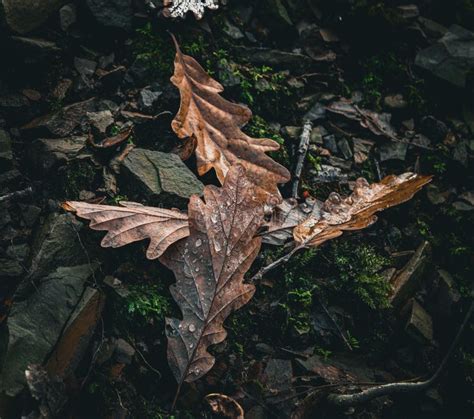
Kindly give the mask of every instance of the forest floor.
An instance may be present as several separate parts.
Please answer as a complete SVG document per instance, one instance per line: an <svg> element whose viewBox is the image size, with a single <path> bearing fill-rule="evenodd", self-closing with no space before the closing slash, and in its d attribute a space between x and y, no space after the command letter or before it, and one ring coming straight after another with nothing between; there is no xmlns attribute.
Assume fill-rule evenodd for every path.
<svg viewBox="0 0 474 419"><path fill-rule="evenodd" d="M202 20L165 18L146 1L71 1L34 30L4 27L0 33L0 337L0 417L122 418L213 417L205 396L213 392L230 396L242 406L246 418L471 418L473 413L474 331L470 322L437 383L424 391L382 397L350 408L338 409L327 402L328 393L351 393L375 384L429 378L442 361L471 303L474 260L474 4L470 1L395 1L229 0L217 10L208 10ZM175 411L169 412L177 388L166 357L165 318L181 316L167 288L176 281L172 273L159 262L145 259L146 242L139 242L116 250L99 247L104 233L93 230L60 207L66 199L115 205L128 200L150 205L185 209L190 194L218 181L213 173L198 177L194 156L183 163L170 155L183 151L170 125L179 108L179 92L171 82L175 52L170 32L175 35L184 53L192 56L224 87L223 98L249 106L254 116L243 130L253 137L274 139L282 146L270 156L293 172L304 122L310 115L313 125L300 188L301 202L327 198L332 190L346 196L359 176L376 183L387 175L411 172L434 176L432 183L409 202L380 214L376 224L360 232L348 233L317 248L305 250L262 278L250 303L226 319L227 340L211 348L217 362L208 375L182 388ZM286 249L265 244L248 276L283 255ZM124 155L141 149L170 153L151 165L145 160L127 161ZM124 133L123 140L107 147L105 141ZM343 101L346 110L336 113L328 108ZM291 196L291 184L281 186L282 197Z"/></svg>

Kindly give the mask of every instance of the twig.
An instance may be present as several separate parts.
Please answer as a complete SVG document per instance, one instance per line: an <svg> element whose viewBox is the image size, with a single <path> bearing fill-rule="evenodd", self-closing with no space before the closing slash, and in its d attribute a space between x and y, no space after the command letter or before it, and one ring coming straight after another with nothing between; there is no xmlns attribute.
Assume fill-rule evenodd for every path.
<svg viewBox="0 0 474 419"><path fill-rule="evenodd" d="M408 393L423 390L433 385L440 376L446 366L449 359L453 353L474 310L474 300L470 306L460 327L449 349L435 373L427 380L419 382L399 382L382 385L370 388L354 394L330 394L328 397L328 402L339 407L346 407L367 402L375 398L387 395L399 393Z"/></svg>
<svg viewBox="0 0 474 419"><path fill-rule="evenodd" d="M351 345L335 320L331 315L326 307L320 299L318 299L318 302L323 309L328 318L329 318L339 333L343 341L350 351L354 351Z"/></svg>
<svg viewBox="0 0 474 419"><path fill-rule="evenodd" d="M297 199L298 195L298 189L304 164L305 159L308 151L310 140L311 132L313 125L311 121L307 120L304 123L302 133L300 139L300 143L297 151L298 157L297 163L295 169L294 177L292 187L292 197Z"/></svg>
<svg viewBox="0 0 474 419"><path fill-rule="evenodd" d="M249 283L253 283L261 279L265 274L279 266L285 263L298 251L306 247L306 242L301 244L297 245L289 252L283 256L266 266L261 268L253 277L249 279Z"/></svg>
<svg viewBox="0 0 474 419"><path fill-rule="evenodd" d="M23 190L17 191L1 196L0 197L0 203L6 202L24 197L32 194L33 193L33 189L31 186Z"/></svg>

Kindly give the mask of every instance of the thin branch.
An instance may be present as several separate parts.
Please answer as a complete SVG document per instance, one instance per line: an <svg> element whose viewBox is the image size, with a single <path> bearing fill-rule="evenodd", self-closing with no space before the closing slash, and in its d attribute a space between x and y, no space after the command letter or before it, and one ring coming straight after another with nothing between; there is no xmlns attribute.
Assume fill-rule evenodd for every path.
<svg viewBox="0 0 474 419"><path fill-rule="evenodd" d="M307 120L304 123L302 133L300 139L300 143L297 151L298 157L297 163L295 169L294 177L292 187L292 197L297 199L298 195L298 189L301 176L309 146L310 140L311 132L313 125L311 121Z"/></svg>
<svg viewBox="0 0 474 419"><path fill-rule="evenodd" d="M23 190L17 191L1 196L0 197L0 203L6 202L18 199L31 195L33 193L33 189L31 186Z"/></svg>
<svg viewBox="0 0 474 419"><path fill-rule="evenodd" d="M328 318L330 319L333 324L340 335L343 341L347 347L350 351L353 351L352 345L349 342L343 332L334 318L332 317L327 308L319 298L318 302L323 309Z"/></svg>
<svg viewBox="0 0 474 419"><path fill-rule="evenodd" d="M474 310L474 300L470 306L460 327L449 349L438 368L435 372L432 377L427 380L419 382L399 382L382 385L370 388L354 394L330 394L328 397L328 402L339 407L346 407L367 402L371 400L382 396L400 393L409 393L423 390L432 386L440 376L446 366L449 359L455 350L465 328Z"/></svg>
<svg viewBox="0 0 474 419"><path fill-rule="evenodd" d="M306 247L306 242L299 245L297 245L289 252L283 256L268 265L261 268L253 277L249 279L248 283L253 283L260 280L265 274L274 269L285 263L298 251Z"/></svg>

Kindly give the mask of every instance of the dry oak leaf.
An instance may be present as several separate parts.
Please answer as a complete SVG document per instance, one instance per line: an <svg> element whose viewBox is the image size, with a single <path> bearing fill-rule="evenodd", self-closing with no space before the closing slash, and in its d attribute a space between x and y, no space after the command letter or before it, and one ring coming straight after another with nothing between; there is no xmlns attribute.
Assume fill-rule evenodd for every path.
<svg viewBox="0 0 474 419"><path fill-rule="evenodd" d="M76 213L79 217L91 220L90 228L95 230L108 231L101 243L102 247L108 247L117 248L139 240L151 239L146 253L147 259L155 259L161 256L168 247L175 242L189 235L188 220L187 215L177 210L171 210L144 206L138 203L121 201L119 206L98 205L85 202L68 201L63 204L63 208Z"/></svg>
<svg viewBox="0 0 474 419"><path fill-rule="evenodd" d="M276 184L285 183L290 180L290 174L287 169L276 162L264 153L278 150L280 146L274 140L252 138L240 130L249 121L252 115L251 111L245 106L229 102L218 94L223 91L222 85L210 77L195 59L182 53L174 37L176 47L175 70L171 81L179 89L181 98L180 108L172 123L172 128L179 138L183 139L194 136L197 142L196 151L198 174L203 175L213 168L221 184L223 183L228 171L233 165L240 164L246 169L247 176L260 188L271 194L280 196Z"/></svg>
<svg viewBox="0 0 474 419"><path fill-rule="evenodd" d="M244 283L244 276L259 252L262 240L254 235L263 222L263 204L255 197L255 187L247 178L241 165L231 168L222 188L207 185L204 190L205 202L195 195L191 197L188 208L190 233L189 237L172 245L159 260L175 272L176 284L170 287L171 294L181 309L183 320L166 318L166 328L168 339L168 362L180 387L184 381L191 382L205 375L214 365L215 359L208 351L209 346L223 341L227 334L222 324L230 313L246 304L253 296L255 289L253 285Z"/></svg>
<svg viewBox="0 0 474 419"><path fill-rule="evenodd" d="M226 395L217 393L211 393L206 396L205 399L209 406L213 414L218 415L221 417L231 419L244 419L244 410L237 401L230 397Z"/></svg>
<svg viewBox="0 0 474 419"><path fill-rule="evenodd" d="M333 191L322 206L320 216L316 217L310 217L293 230L294 239L299 245L312 246L317 246L328 240L338 237L345 231L362 229L367 227L376 221L375 213L410 200L422 187L431 181L432 176L423 176L411 173L407 173L397 176L391 175L384 178L381 182L370 185L364 178L357 179L353 192L349 197L343 198Z"/></svg>

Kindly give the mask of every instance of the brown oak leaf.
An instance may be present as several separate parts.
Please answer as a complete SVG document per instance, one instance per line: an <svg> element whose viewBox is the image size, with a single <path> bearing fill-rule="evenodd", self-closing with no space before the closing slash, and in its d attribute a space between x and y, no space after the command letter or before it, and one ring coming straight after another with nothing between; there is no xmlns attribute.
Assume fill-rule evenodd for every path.
<svg viewBox="0 0 474 419"><path fill-rule="evenodd" d="M206 186L204 192L204 201L197 196L192 196L188 208L190 233L189 237L174 244L159 260L173 271L176 277L176 284L170 287L171 294L180 307L183 319L167 318L168 352L168 360L172 371L180 386L184 381L191 382L205 375L215 363L215 359L208 351L209 346L223 341L227 334L223 326L224 320L235 310L246 304L253 296L255 289L253 285L244 283L244 276L259 252L262 240L254 235L263 222L263 205L255 196L255 186L246 178L244 168L240 165L232 167L222 187Z"/></svg>
<svg viewBox="0 0 474 419"><path fill-rule="evenodd" d="M120 206L112 206L92 204L85 202L68 201L63 204L63 208L76 213L79 217L91 220L90 228L95 230L108 231L101 243L102 247L111 247L116 248L139 240L150 239L146 255L148 259L155 259L161 256L168 247L175 242L189 235L188 220L187 215L177 210L171 210L144 206L138 203L130 202L120 202Z"/></svg>
<svg viewBox="0 0 474 419"><path fill-rule="evenodd" d="M319 217L310 217L293 230L294 239L298 244L308 246L317 246L326 241L342 235L344 231L364 229L376 221L375 213L407 201L425 185L431 181L432 176L422 176L411 173L406 173L398 176L391 175L384 178L381 182L370 185L364 178L359 178L356 182L353 192L349 197L343 198L335 192L331 193L323 205Z"/></svg>
<svg viewBox="0 0 474 419"><path fill-rule="evenodd" d="M220 96L223 89L222 85L208 75L198 62L193 58L182 53L174 37L176 47L175 70L171 81L179 89L181 97L181 104L178 112L172 123L172 127L175 133L182 139L195 136L197 144L196 149L197 166L199 174L203 175L213 168L222 185L229 169L234 165L241 164L246 170L247 176L260 188L271 194L279 195L277 184L288 182L291 177L287 169L276 162L264 153L279 150L279 144L272 140L252 138L240 130L249 121L252 115L250 109L243 105L232 103Z"/></svg>

